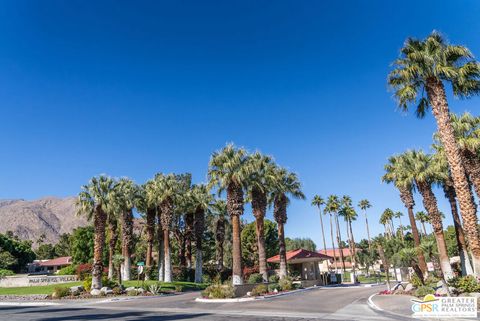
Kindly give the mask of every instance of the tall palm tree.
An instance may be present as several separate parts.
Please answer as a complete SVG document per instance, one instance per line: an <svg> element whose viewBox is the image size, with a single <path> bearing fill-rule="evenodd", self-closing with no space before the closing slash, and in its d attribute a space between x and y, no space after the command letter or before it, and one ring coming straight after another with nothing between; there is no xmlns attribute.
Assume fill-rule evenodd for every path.
<svg viewBox="0 0 480 321"><path fill-rule="evenodd" d="M206 185L201 184L199 185L194 185L192 189L191 206L195 209L194 216L194 223L195 245L196 249L195 256L195 283L202 283L202 274L203 276L202 268L203 264L202 253L202 240L204 236L205 218L206 211L208 210L213 200L213 196L209 192Z"/></svg>
<svg viewBox="0 0 480 321"><path fill-rule="evenodd" d="M284 168L276 167L274 175L274 182L272 188L271 199L273 202L274 208L273 212L275 221L277 222L278 232L280 265L279 274L280 278L285 278L287 275L287 269L286 248L284 230L284 226L287 221L287 208L290 201L289 196L299 199L305 199L305 197L301 190L301 184L296 174L289 172Z"/></svg>
<svg viewBox="0 0 480 321"><path fill-rule="evenodd" d="M248 197L252 205L252 211L255 218L259 263L259 271L263 278L264 283L268 281L267 261L265 245L264 226L264 220L267 208L267 200L268 194L271 188L274 175L274 165L271 157L263 155L258 152L256 152L249 157L249 166L252 168L252 172L248 180Z"/></svg>
<svg viewBox="0 0 480 321"><path fill-rule="evenodd" d="M118 227L119 213L112 207L107 214L107 218L108 234L109 238L108 243L108 252L109 250L108 259L108 271L107 277L110 281L113 279L114 269L113 258L115 254L115 250L118 240L119 233L118 232ZM116 202L113 198L111 204L115 207L114 203Z"/></svg>
<svg viewBox="0 0 480 321"><path fill-rule="evenodd" d="M409 267L411 266L416 274L420 281L424 284L424 278L423 273L419 267L418 263L418 259L417 250L414 248L403 248L402 250L395 255L404 266Z"/></svg>
<svg viewBox="0 0 480 321"><path fill-rule="evenodd" d="M217 271L219 272L224 269L224 252L225 230L226 221L225 217L227 214L227 208L225 200L216 200L211 207L211 211L217 219L214 222L214 227L213 229L215 234L216 262Z"/></svg>
<svg viewBox="0 0 480 321"><path fill-rule="evenodd" d="M456 198L456 194L451 176L449 171L447 162L442 149L440 146L434 146L437 152L433 156L433 163L439 176L439 182L444 192L444 194L450 205L452 215L454 224L456 240L461 263L462 275L473 275L473 268L472 268L468 252L466 239L463 230L460 217L458 213Z"/></svg>
<svg viewBox="0 0 480 321"><path fill-rule="evenodd" d="M403 213L399 211L398 211L394 213L394 217L398 219L399 219L399 230L401 234L401 237L403 243L404 241L404 230L403 225L401 219L401 218L403 215Z"/></svg>
<svg viewBox="0 0 480 321"><path fill-rule="evenodd" d="M120 213L122 238L122 257L123 259L122 280L130 280L131 274L131 260L133 241L133 210L141 201L142 195L139 188L132 180L126 178L122 178L114 185L116 202L115 202L117 211Z"/></svg>
<svg viewBox="0 0 480 321"><path fill-rule="evenodd" d="M391 222L394 216L394 212L389 208L385 209L380 218L379 221L380 224L384 225L385 231L386 236L390 239L391 239L393 235L392 226Z"/></svg>
<svg viewBox="0 0 480 321"><path fill-rule="evenodd" d="M344 200L342 207L339 212L339 215L342 216L347 223L347 228L349 239L349 247L350 255L352 266L352 272L355 279L356 269L356 248L355 241L353 233L352 225L352 221L356 220L358 216L354 209L351 205L351 201L347 200L344 196L343 200Z"/></svg>
<svg viewBox="0 0 480 321"><path fill-rule="evenodd" d="M327 252L326 247L326 243L324 230L323 219L322 217L323 215L321 206L325 205L325 201L321 196L317 195L315 195L312 201L311 205L314 206L318 207L320 219L322 236L323 242L323 247L326 255Z"/></svg>
<svg viewBox="0 0 480 321"><path fill-rule="evenodd" d="M142 200L138 207L140 212L144 213L145 220L146 224L145 228L146 234L146 246L147 244L146 253L146 260L145 265L146 269L145 278L148 280L150 277L151 269L153 264L152 263L153 248L155 235L155 225L157 202L158 194L159 192L154 180L149 180L143 185L141 190Z"/></svg>
<svg viewBox="0 0 480 321"><path fill-rule="evenodd" d="M423 275L426 277L428 273L425 257L420 248L420 235L415 221L414 208L415 204L413 195L414 183L412 179L406 175L407 171L401 157L399 156L393 156L388 159L388 163L384 167L386 173L382 176L382 181L388 183L393 183L395 187L399 190L401 200L407 210L415 246L417 248L418 258L418 263Z"/></svg>
<svg viewBox="0 0 480 321"><path fill-rule="evenodd" d="M94 232L94 254L92 270L92 289L98 290L102 288L103 256L103 252L105 244L105 233L107 218L107 214L111 209L112 197L112 193L114 186L114 181L107 176L101 175L102 176L92 178L88 185L84 185L76 200L77 215L86 215L89 220L93 218Z"/></svg>
<svg viewBox="0 0 480 321"><path fill-rule="evenodd" d="M326 205L325 212L329 213L330 217L330 231L332 244L332 248L334 253L334 261L335 267L336 273L338 269L336 257L337 257L336 252L335 243L334 232L333 221L333 217L338 211L340 206L338 198L338 196L334 195L330 195L327 200ZM344 266L343 259L343 255L340 253L341 260L342 264L342 266Z"/></svg>
<svg viewBox="0 0 480 321"><path fill-rule="evenodd" d="M444 147L458 199L461 214L472 253L473 266L476 276L480 277L480 234L476 209L463 164L459 146L456 141L453 127L451 123L449 107L446 96L445 83L451 83L453 94L460 97L469 97L480 92L480 64L476 62L467 47L448 44L439 33L435 31L424 40L410 38L406 40L400 56L394 63L394 68L388 77L389 84L393 88L400 107L407 111L409 104L416 104L417 115L422 117L430 106L437 123L439 138Z"/></svg>
<svg viewBox="0 0 480 321"><path fill-rule="evenodd" d="M231 218L233 239L232 242L232 283L235 285L243 284L242 271L242 264L241 241L240 237L241 233L240 217L244 211L244 190L251 172L248 165L248 159L246 150L242 148L236 148L233 144L229 144L221 150L213 153L209 163L208 178L209 176L209 187L218 186L219 192L220 193L226 190L227 196L227 209Z"/></svg>
<svg viewBox="0 0 480 321"><path fill-rule="evenodd" d="M371 250L371 239L370 235L369 228L367 213L367 209L371 208L372 206L368 200L366 199L362 199L358 204L359 208L364 211L365 220L367 233L369 248L370 252Z"/></svg>
<svg viewBox="0 0 480 321"><path fill-rule="evenodd" d="M410 150L403 154L406 165L408 176L414 180L419 192L422 196L423 204L428 213L430 221L431 221L437 243L441 268L444 276L448 280L453 277L453 274L449 260L445 239L443 232L443 227L441 215L438 209L436 196L434 194L432 190L432 185L438 183L440 174L437 168L432 163L432 159L431 155L427 155L421 151Z"/></svg>

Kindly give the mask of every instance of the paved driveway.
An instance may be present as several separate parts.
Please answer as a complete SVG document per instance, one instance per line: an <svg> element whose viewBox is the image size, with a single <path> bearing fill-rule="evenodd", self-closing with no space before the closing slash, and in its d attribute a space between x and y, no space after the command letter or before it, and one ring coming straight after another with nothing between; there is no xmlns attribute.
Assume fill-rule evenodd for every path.
<svg viewBox="0 0 480 321"><path fill-rule="evenodd" d="M291 320L313 320L317 319L330 320L394 320L390 316L371 310L365 302L371 294L378 292L381 288L359 288L319 288L304 292L276 298L249 302L216 304L212 303L198 303L193 301L200 293L186 293L181 295L165 297L146 297L110 302L72 302L56 306L40 307L0 307L0 320L12 321L23 320L48 321L71 320L139 320L143 321L160 320Z"/></svg>

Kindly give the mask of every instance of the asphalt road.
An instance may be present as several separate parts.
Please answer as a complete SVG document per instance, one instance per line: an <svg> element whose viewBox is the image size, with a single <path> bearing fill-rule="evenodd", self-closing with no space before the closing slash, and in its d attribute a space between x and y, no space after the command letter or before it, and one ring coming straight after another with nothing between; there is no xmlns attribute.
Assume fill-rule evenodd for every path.
<svg viewBox="0 0 480 321"><path fill-rule="evenodd" d="M164 320L275 320L363 320L367 321L382 320L399 320L398 318L370 309L366 302L370 295L383 289L379 287L369 288L360 287L356 288L319 288L304 292L270 299L236 303L198 303L193 301L200 293L187 293L175 296L155 297L140 297L127 300L123 299L114 302L96 301L79 301L63 302L59 305L35 307L15 306L0 306L0 320L11 321L27 320L44 321L77 320L81 321L94 320L137 320L141 321Z"/></svg>

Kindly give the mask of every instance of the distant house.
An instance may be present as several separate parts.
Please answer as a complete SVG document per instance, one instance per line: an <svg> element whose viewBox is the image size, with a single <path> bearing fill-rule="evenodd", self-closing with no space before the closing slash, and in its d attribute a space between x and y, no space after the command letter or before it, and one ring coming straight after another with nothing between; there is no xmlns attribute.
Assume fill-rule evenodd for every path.
<svg viewBox="0 0 480 321"><path fill-rule="evenodd" d="M59 270L63 268L72 264L72 257L68 256L69 257L61 257L49 260L36 260L28 265L28 273L35 274L54 274Z"/></svg>
<svg viewBox="0 0 480 321"><path fill-rule="evenodd" d="M343 267L340 258L340 249L336 248L335 251L332 249L323 250L319 250L318 253L329 256L336 259L336 266L334 260L328 263L329 265L324 264L321 268L322 271L327 271L329 266L334 269L336 268L338 269L342 269ZM352 269L352 263L348 260L350 260L350 253L351 253L349 248L342 248L341 250L343 255L345 267L348 270ZM358 249L354 249L356 254L362 250L357 248ZM357 268L359 265L357 260L357 262Z"/></svg>
<svg viewBox="0 0 480 321"><path fill-rule="evenodd" d="M319 266L325 261L331 260L333 257L303 249L296 249L286 253L287 264L291 273L297 275L302 284L306 286L326 284L319 270ZM267 262L272 263L279 263L281 258L277 255L267 259Z"/></svg>

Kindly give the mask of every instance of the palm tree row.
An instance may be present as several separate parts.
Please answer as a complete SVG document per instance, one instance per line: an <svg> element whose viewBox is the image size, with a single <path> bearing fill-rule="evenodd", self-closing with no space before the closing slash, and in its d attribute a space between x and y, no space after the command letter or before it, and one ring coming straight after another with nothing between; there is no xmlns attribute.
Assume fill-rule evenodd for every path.
<svg viewBox="0 0 480 321"><path fill-rule="evenodd" d="M480 66L466 46L451 45L436 31L423 40L410 38L406 40L399 57L393 64L394 68L388 77L388 82L392 89L400 107L404 110L408 110L409 105L415 105L417 116L423 117L430 108L436 120L438 131L435 136L442 150L442 155L446 161L449 185L454 190L463 223L455 228L462 227L471 252L474 274L480 277L480 232L478 228L477 210L470 184L474 186L477 196L480 191L480 180L477 126L475 122L458 121L464 117L451 117L445 87L446 83L451 85L454 96L467 98L480 93ZM438 175L441 171L435 168L432 156L426 155L421 151L409 151L404 154L393 156L387 165L384 180L395 184L408 211L412 230L416 229L412 210L414 205L412 191L417 189L423 198L423 203L433 227L438 249L442 271L447 280L452 274L445 248L442 221L436 203L436 198L432 191L432 185L445 180L445 175ZM414 234L419 257L420 268L424 271L422 251L419 247L418 229Z"/></svg>

